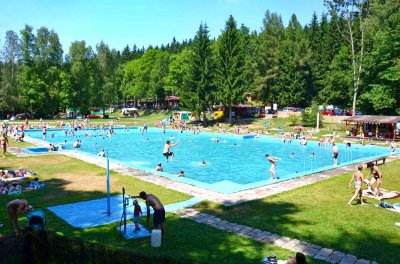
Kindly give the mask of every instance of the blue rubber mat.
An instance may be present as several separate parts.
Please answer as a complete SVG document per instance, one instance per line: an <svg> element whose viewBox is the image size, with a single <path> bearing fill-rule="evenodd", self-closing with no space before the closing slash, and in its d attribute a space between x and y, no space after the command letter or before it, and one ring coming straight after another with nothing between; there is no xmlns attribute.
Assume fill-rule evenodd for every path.
<svg viewBox="0 0 400 264"><path fill-rule="evenodd" d="M121 221L122 211L123 213L122 195L117 196L110 197L110 205L111 213L109 217L107 214L107 199L105 198L69 204L50 207L48 209L72 226L79 228L86 228L113 223ZM195 197L182 202L166 205L164 209L168 212L182 208L189 207L202 201L202 199ZM128 220L133 218L133 211L132 200L130 199L130 204L127 208L126 213L126 219ZM146 205L142 199L138 199L139 204L142 208L143 216L146 216Z"/></svg>
<svg viewBox="0 0 400 264"><path fill-rule="evenodd" d="M141 225L139 223L139 228L141 229L136 232L134 232L135 229L135 225L132 223L126 225L126 231L125 235L123 232L124 232L123 226L117 228L118 231L121 232L125 239L134 239L151 236L151 233L145 228Z"/></svg>

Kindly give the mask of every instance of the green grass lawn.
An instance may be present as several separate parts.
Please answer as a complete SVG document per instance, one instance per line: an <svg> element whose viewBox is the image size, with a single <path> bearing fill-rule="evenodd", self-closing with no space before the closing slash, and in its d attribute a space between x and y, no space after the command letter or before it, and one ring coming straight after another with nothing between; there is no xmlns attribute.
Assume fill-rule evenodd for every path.
<svg viewBox="0 0 400 264"><path fill-rule="evenodd" d="M225 207L211 203L203 203L196 208L202 211L216 215L226 220L273 232L329 248L338 250L381 263L397 263L400 250L400 228L393 224L400 221L400 214L375 206L379 201L372 199L366 199L368 205L362 206L355 203L350 207L346 205L354 192L354 188L348 188L348 183L351 177L351 173L347 173L337 177L266 198L231 207ZM383 188L400 191L400 179L399 175L400 161L396 161L380 166L383 176ZM400 198L387 201L392 204L400 202ZM364 169L364 174L369 174L368 170Z"/></svg>
<svg viewBox="0 0 400 264"><path fill-rule="evenodd" d="M47 221L46 229L58 232L69 237L77 237L92 242L102 243L110 247L126 250L140 254L155 256L168 256L174 259L186 259L194 262L207 263L258 263L264 256L276 255L281 259L287 259L293 252L269 244L265 244L254 241L201 224L186 219L182 219L168 212L166 235L167 239L159 249L155 249L150 246L149 238L133 240L125 240L117 231L118 223L111 224L93 228L81 229L72 227L49 211L45 209ZM42 189L24 192L20 195L6 196L0 196L0 223L6 224L0 230L0 234L6 235L11 233L6 210L6 204L11 200L17 198L27 199L33 206L46 208L50 206L88 200L105 197L105 172L103 168L61 155L46 155L22 158L9 155L4 159L0 159L0 169L15 169L21 166L29 170L36 172L41 181L45 181L46 187ZM130 177L111 172L111 191L113 195L120 194L123 185L126 189L127 194L137 194L142 190L157 195L164 204L179 202L190 198L190 196ZM21 216L20 221L21 226L26 226L26 216ZM142 218L141 223L151 230L152 226ZM324 263L319 261L310 259L310 263Z"/></svg>

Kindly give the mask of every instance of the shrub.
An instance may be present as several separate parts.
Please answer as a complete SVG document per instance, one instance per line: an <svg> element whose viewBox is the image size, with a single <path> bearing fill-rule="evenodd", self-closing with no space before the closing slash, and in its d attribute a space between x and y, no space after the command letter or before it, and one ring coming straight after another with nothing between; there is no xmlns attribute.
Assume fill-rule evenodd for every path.
<svg viewBox="0 0 400 264"><path fill-rule="evenodd" d="M289 114L288 119L289 123L289 127L290 126L298 125L299 123L300 117L298 115L294 114Z"/></svg>
<svg viewBox="0 0 400 264"><path fill-rule="evenodd" d="M317 104L313 104L311 108L311 111L309 112L303 111L301 117L302 121L302 125L306 127L316 127L317 125L317 117L318 113L320 113L319 108ZM321 114L320 114L319 123L319 127L322 127L323 125L322 119L323 121L323 119Z"/></svg>

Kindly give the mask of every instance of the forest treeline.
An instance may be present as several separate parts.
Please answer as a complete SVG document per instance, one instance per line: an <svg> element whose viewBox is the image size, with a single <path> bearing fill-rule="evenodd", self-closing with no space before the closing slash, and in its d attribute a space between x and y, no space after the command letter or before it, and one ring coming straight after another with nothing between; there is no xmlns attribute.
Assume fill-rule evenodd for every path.
<svg viewBox="0 0 400 264"><path fill-rule="evenodd" d="M239 26L232 15L228 18L224 28L216 39L210 39L208 26L201 23L193 38L180 42L175 40L165 45L143 48L127 45L122 51L111 49L102 41L94 47L87 45L84 40L71 43L68 51L64 51L57 33L44 26L36 30L28 25L18 32L8 30L2 42L0 64L0 111L2 115L10 113L29 112L36 117L49 117L69 108L79 109L82 114L89 113L92 107L105 108L111 104L118 104L125 100L162 99L169 95L178 95L181 99L181 105L199 114L215 103L228 107L243 102L246 94L251 94L258 104L263 105L276 103L281 107L290 106L305 107L314 104L330 104L349 109L355 104L358 110L371 114L399 114L400 90L400 0L331 0L326 2L329 12L318 15L314 13L309 23L303 27L293 14L286 26L279 15L266 10L260 31L252 31L244 25Z"/></svg>

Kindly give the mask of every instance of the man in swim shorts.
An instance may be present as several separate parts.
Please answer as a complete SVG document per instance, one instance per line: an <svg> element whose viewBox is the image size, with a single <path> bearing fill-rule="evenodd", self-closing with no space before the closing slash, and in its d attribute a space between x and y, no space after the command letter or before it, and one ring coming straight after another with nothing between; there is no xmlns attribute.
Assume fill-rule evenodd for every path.
<svg viewBox="0 0 400 264"><path fill-rule="evenodd" d="M26 199L16 199L11 201L7 204L7 209L12 227L13 227L13 231L18 233L20 230L18 223L18 216L24 212L28 212L31 207Z"/></svg>
<svg viewBox="0 0 400 264"><path fill-rule="evenodd" d="M46 140L47 128L48 127L44 126L42 127L43 139L45 142Z"/></svg>
<svg viewBox="0 0 400 264"><path fill-rule="evenodd" d="M168 157L171 156L171 160L173 160L174 154L174 153L170 151L170 148L175 146L179 143L179 139L175 144L173 144L168 140L164 146L163 154L166 158L167 163L168 161Z"/></svg>
<svg viewBox="0 0 400 264"><path fill-rule="evenodd" d="M332 151L334 162L334 166L337 166L338 165L337 160L339 152L339 150L335 143L332 144L333 148L332 146Z"/></svg>
<svg viewBox="0 0 400 264"><path fill-rule="evenodd" d="M165 210L163 205L155 195L151 194L145 194L147 193L143 191L139 194L138 198L139 197L146 201L147 213L147 222L149 221L150 213L150 207L152 207L154 211L153 220L153 224L156 229L159 225L161 228L161 232L163 241L165 238Z"/></svg>
<svg viewBox="0 0 400 264"><path fill-rule="evenodd" d="M276 175L276 161L281 160L278 158L272 157L268 154L266 154L265 157L270 163L270 174L271 178L275 179L275 180L279 179Z"/></svg>

